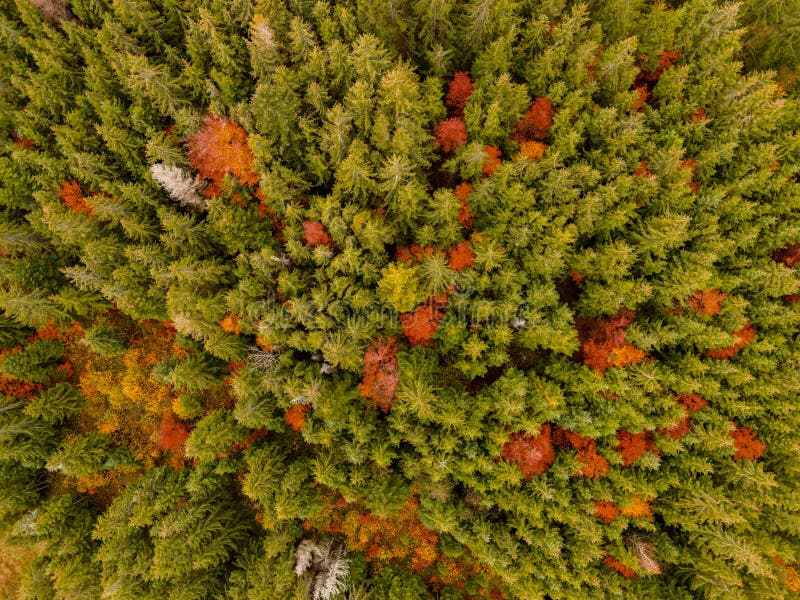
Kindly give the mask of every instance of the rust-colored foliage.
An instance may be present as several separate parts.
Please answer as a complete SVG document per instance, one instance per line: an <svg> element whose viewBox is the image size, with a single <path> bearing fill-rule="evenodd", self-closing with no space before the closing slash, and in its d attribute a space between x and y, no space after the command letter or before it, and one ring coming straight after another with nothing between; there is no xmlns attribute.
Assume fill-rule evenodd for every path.
<svg viewBox="0 0 800 600"><path fill-rule="evenodd" d="M76 363L76 370L80 375L78 384L87 399L86 408L81 417L80 429L85 432L101 429L109 434L117 444L129 446L137 459L146 467L152 466L163 450L162 443L169 443L169 437L160 440L163 426L165 435L170 433L170 426L178 427L174 408L177 404L177 395L170 387L151 378L151 371L160 361L173 355L175 329L171 325L153 321L142 321L135 325L129 324L130 347L121 358L108 359L87 353L85 347L77 341L67 345L69 359ZM174 466L182 465L182 454L173 451ZM112 314L105 322L112 324L115 319Z"/></svg>
<svg viewBox="0 0 800 600"><path fill-rule="evenodd" d="M627 579L633 579L636 575L635 571L631 568L625 565L617 560L607 553L603 561L607 566L616 571L620 574Z"/></svg>
<svg viewBox="0 0 800 600"><path fill-rule="evenodd" d="M0 396L21 399L31 399L39 395L44 388L42 384L21 381L10 377L0 376ZM0 363L8 356L22 351L22 345L11 348L0 349Z"/></svg>
<svg viewBox="0 0 800 600"><path fill-rule="evenodd" d="M658 433L672 439L679 439L690 432L692 427L690 415L710 405L699 393L690 393L676 396L676 401L683 406L688 414L676 425L672 427L659 429Z"/></svg>
<svg viewBox="0 0 800 600"><path fill-rule="evenodd" d="M188 140L188 154L193 168L197 170L202 178L212 180L218 187L226 175L234 175L243 185L258 185L259 178L254 169L255 158L249 146L246 130L232 120L219 118L210 114L205 116L203 128Z"/></svg>
<svg viewBox="0 0 800 600"><path fill-rule="evenodd" d="M555 112L551 102L548 98L540 97L535 99L522 119L516 126L514 139L519 142L530 141L542 141L546 138L553 123Z"/></svg>
<svg viewBox="0 0 800 600"><path fill-rule="evenodd" d="M474 88L473 83L466 72L456 72L452 80L448 85L448 90L446 96L445 104L451 109L454 116L463 116L465 106Z"/></svg>
<svg viewBox="0 0 800 600"><path fill-rule="evenodd" d="M67 381L71 380L75 373L72 365L69 361L65 361L56 367L56 371L60 374L53 379L54 383L62 381Z"/></svg>
<svg viewBox="0 0 800 600"><path fill-rule="evenodd" d="M0 377L0 395L13 398L22 399L31 399L39 395L44 389L41 384L20 381L12 378L4 377Z"/></svg>
<svg viewBox="0 0 800 600"><path fill-rule="evenodd" d="M684 394L677 396L676 400L686 408L690 413L699 411L709 406L709 402L699 394L695 393L691 393L689 394Z"/></svg>
<svg viewBox="0 0 800 600"><path fill-rule="evenodd" d="M27 340L28 343L32 343L38 340L46 340L53 341L61 339L62 333L56 326L51 323L44 327L39 329L31 336ZM80 328L80 325L76 323L77 327Z"/></svg>
<svg viewBox="0 0 800 600"><path fill-rule="evenodd" d="M546 471L554 461L555 457L551 435L551 424L544 424L536 437L526 433L515 433L511 435L509 441L505 443L502 449L502 456L507 460L518 464L523 475L527 479Z"/></svg>
<svg viewBox="0 0 800 600"><path fill-rule="evenodd" d="M681 55L681 51L665 51L660 55L656 69L652 70L647 70L643 67L649 62L649 58L646 54L638 58L638 65L641 70L635 79L630 89L637 92L637 98L632 104L631 109L638 111L643 110L644 105L652 96L652 92L662 73L673 65Z"/></svg>
<svg viewBox="0 0 800 600"><path fill-rule="evenodd" d="M578 357L584 364L602 373L610 367L622 367L638 363L644 360L646 356L644 352L633 345L625 342L626 329L633 321L636 314L632 311L623 308L615 315L605 318L580 318L575 321L581 346Z"/></svg>
<svg viewBox="0 0 800 600"><path fill-rule="evenodd" d="M314 221L303 221L302 224L304 240L305 240L306 244L312 247L325 246L332 248L334 247L334 241L326 229L321 223Z"/></svg>
<svg viewBox="0 0 800 600"><path fill-rule="evenodd" d="M239 322L239 316L232 313L227 313L220 323L221 329L227 333L238 335L241 333L241 328Z"/></svg>
<svg viewBox="0 0 800 600"><path fill-rule="evenodd" d="M592 57L586 65L586 68L589 81L595 81L597 75L596 68L599 61L602 55L602 51L597 51Z"/></svg>
<svg viewBox="0 0 800 600"><path fill-rule="evenodd" d="M692 158L688 158L680 163L679 168L688 170L690 173L693 179L696 168L696 163ZM692 179L689 184L692 193L697 193L699 189L699 184Z"/></svg>
<svg viewBox="0 0 800 600"><path fill-rule="evenodd" d="M782 263L787 266L791 267L800 262L800 242L787 244L783 247L773 252L773 257L775 261Z"/></svg>
<svg viewBox="0 0 800 600"><path fill-rule="evenodd" d="M91 217L95 209L87 201L79 183L75 181L64 181L57 194L65 206L74 212L86 214Z"/></svg>
<svg viewBox="0 0 800 600"><path fill-rule="evenodd" d="M669 68L675 64L682 54L680 50L664 50L659 59L658 67L659 75L665 70Z"/></svg>
<svg viewBox="0 0 800 600"><path fill-rule="evenodd" d="M691 122L695 123L703 121L707 116L707 110L703 107L701 107L692 112L691 117Z"/></svg>
<svg viewBox="0 0 800 600"><path fill-rule="evenodd" d="M595 510L594 514L605 522L610 524L620 513L620 512L613 502L607 501L595 501L594 504Z"/></svg>
<svg viewBox="0 0 800 600"><path fill-rule="evenodd" d="M796 563L792 566L788 564L780 555L774 555L773 560L780 568L779 572L784 585L793 592L800 593L800 574L796 568Z"/></svg>
<svg viewBox="0 0 800 600"><path fill-rule="evenodd" d="M633 171L632 176L641 177L645 177L651 174L648 168L648 160L642 160L636 170Z"/></svg>
<svg viewBox="0 0 800 600"><path fill-rule="evenodd" d="M695 292L688 298L687 302L690 308L699 315L709 316L713 316L717 314L721 311L721 303L727 299L728 295L717 290L700 290Z"/></svg>
<svg viewBox="0 0 800 600"><path fill-rule="evenodd" d="M475 191L468 182L462 182L455 188L454 192L460 203L458 217L459 223L465 228L470 230L473 226L473 218L471 213L468 199L470 194Z"/></svg>
<svg viewBox="0 0 800 600"><path fill-rule="evenodd" d="M474 265L474 255L471 249L469 242L464 241L448 249L449 265L450 269L457 271L461 271Z"/></svg>
<svg viewBox="0 0 800 600"><path fill-rule="evenodd" d="M577 285L582 284L587 279L576 270L571 267L568 272L569 278Z"/></svg>
<svg viewBox="0 0 800 600"><path fill-rule="evenodd" d="M691 431L691 420L689 416L685 416L678 424L672 427L668 427L658 429L658 433L674 440L680 439Z"/></svg>
<svg viewBox="0 0 800 600"><path fill-rule="evenodd" d="M429 346L436 331L444 316L444 309L447 304L447 295L431 296L426 303L410 313L404 313L400 315L400 321L405 335L412 346Z"/></svg>
<svg viewBox="0 0 800 600"><path fill-rule="evenodd" d="M733 440L735 450L734 455L734 460L738 460L745 459L754 460L762 456L766 448L766 444L758 439L754 431L748 427L739 425L734 422L735 428L730 433Z"/></svg>
<svg viewBox="0 0 800 600"><path fill-rule="evenodd" d="M257 208L259 215L262 219L270 218L270 227L277 240L283 244L285 241L284 230L286 225L285 221L279 217L277 213L269 207L267 198L260 188L256 188L252 194L258 202Z"/></svg>
<svg viewBox="0 0 800 600"><path fill-rule="evenodd" d="M624 466L629 466L638 460L648 452L657 451L650 433L644 431L639 433L633 434L625 430L621 430L616 433L618 442L614 449L621 454Z"/></svg>
<svg viewBox="0 0 800 600"><path fill-rule="evenodd" d="M181 451L185 442L188 438L192 429L189 424L181 420L172 412L168 412L163 418L159 427L157 442L158 447L163 450L170 451Z"/></svg>
<svg viewBox="0 0 800 600"><path fill-rule="evenodd" d="M467 142L467 136L466 127L463 119L457 118L448 118L435 127L434 134L439 146L443 153L448 154L452 153L459 147Z"/></svg>
<svg viewBox="0 0 800 600"><path fill-rule="evenodd" d="M627 504L620 509L621 514L634 518L652 518L653 514L651 505L649 499L636 496L634 496L629 504Z"/></svg>
<svg viewBox="0 0 800 600"><path fill-rule="evenodd" d="M465 580L482 573L492 577L488 588L479 588L478 595L469 597L489 598L500 600L504 598L498 578L487 566L474 561L468 552L456 559L440 552L438 546L438 535L424 526L418 516L419 499L415 496L410 497L396 515L380 517L371 513L358 503L348 503L344 498L328 495L324 500L323 508L312 518L304 522L303 527L306 531L316 530L344 536L346 546L350 551L364 552L368 563L377 563L376 569L387 563L400 563L418 574L430 584L430 588L435 591L446 585L463 590Z"/></svg>
<svg viewBox="0 0 800 600"><path fill-rule="evenodd" d="M344 522L344 532L348 537L348 541L357 536L359 546L366 550L368 557L373 560L392 561L410 559L411 570L420 571L432 565L438 557L437 543L439 538L436 533L426 528L417 517L419 502L416 497L411 497L395 517L377 517L368 512L359 516L356 522Z"/></svg>
<svg viewBox="0 0 800 600"><path fill-rule="evenodd" d="M7 539L7 533L0 537L0 598L10 599L19 597L19 592L22 580L39 557L41 553L41 546L30 545L26 546L9 543Z"/></svg>
<svg viewBox="0 0 800 600"><path fill-rule="evenodd" d="M498 146L486 145L484 147L484 151L487 157L482 167L482 174L485 176L490 176L499 168L502 163L502 153Z"/></svg>
<svg viewBox="0 0 800 600"><path fill-rule="evenodd" d="M423 260L427 256L433 254L436 250L431 246L422 247L417 244L412 244L409 246L397 246L395 253L395 258L400 261L408 263L417 263Z"/></svg>
<svg viewBox="0 0 800 600"><path fill-rule="evenodd" d="M621 368L629 365L641 363L646 357L646 353L629 342L618 348L612 348L608 357L608 366Z"/></svg>
<svg viewBox="0 0 800 600"><path fill-rule="evenodd" d="M642 111L650 95L649 88L645 85L640 85L633 88L637 95L634 100L631 104L631 110L638 111Z"/></svg>
<svg viewBox="0 0 800 600"><path fill-rule="evenodd" d="M738 340L730 346L723 348L706 350L706 354L715 359L721 360L731 358L737 354L740 349L748 345L754 340L756 332L754 328L748 322L738 331L732 333Z"/></svg>
<svg viewBox="0 0 800 600"><path fill-rule="evenodd" d="M666 50L660 55L656 69L652 70L641 70L634 81L632 88L635 89L643 86L650 93L664 71L674 65L681 55L681 51L674 51ZM648 62L649 57L645 55L639 58L640 67Z"/></svg>
<svg viewBox="0 0 800 600"><path fill-rule="evenodd" d="M608 471L609 465L607 460L598 452L596 442L594 439L583 436L575 432L558 427L552 428L552 439L554 444L561 448L570 448L576 450L576 457L583 465L580 471L576 473L587 477L598 479Z"/></svg>
<svg viewBox="0 0 800 600"><path fill-rule="evenodd" d="M362 376L362 381L359 385L359 389L362 396L374 400L377 407L387 414L394 401L397 388L399 384L398 364L396 355L398 350L398 341L394 338L389 338L376 340L368 348L365 355Z"/></svg>
<svg viewBox="0 0 800 600"><path fill-rule="evenodd" d="M307 404L293 404L287 411L285 414L285 421L295 432L301 432L305 425L305 419L311 411L311 405Z"/></svg>
<svg viewBox="0 0 800 600"><path fill-rule="evenodd" d="M531 161L538 161L544 156L549 146L543 142L537 141L522 141L520 144L520 148L521 154Z"/></svg>
<svg viewBox="0 0 800 600"><path fill-rule="evenodd" d="M799 302L800 302L800 294L787 294L782 297L783 305L790 306Z"/></svg>
<svg viewBox="0 0 800 600"><path fill-rule="evenodd" d="M12 132L11 135L13 145L19 148L26 149L32 149L36 148L36 144L33 140L26 138L18 136L16 133Z"/></svg>
<svg viewBox="0 0 800 600"><path fill-rule="evenodd" d="M327 531L344 534L348 549L365 552L369 562L376 561L394 562L407 560L414 571L422 571L438 560L438 535L422 524L417 515L419 499L411 496L395 516L378 517L356 504L349 505L344 501L331 508L331 521L323 526Z"/></svg>
<svg viewBox="0 0 800 600"><path fill-rule="evenodd" d="M243 441L233 444L231 451L228 455L229 458L234 452L242 452L248 449L256 442L266 437L268 433L267 429L262 427L263 428L252 429L248 435Z"/></svg>

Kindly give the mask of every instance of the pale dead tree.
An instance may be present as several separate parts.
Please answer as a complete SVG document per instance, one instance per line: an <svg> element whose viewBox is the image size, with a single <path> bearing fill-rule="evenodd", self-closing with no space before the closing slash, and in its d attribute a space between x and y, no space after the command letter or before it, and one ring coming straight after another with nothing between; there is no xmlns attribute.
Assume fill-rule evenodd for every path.
<svg viewBox="0 0 800 600"><path fill-rule="evenodd" d="M281 256L274 255L270 255L270 260L282 266L288 266L291 264L291 260L284 254L279 255Z"/></svg>
<svg viewBox="0 0 800 600"><path fill-rule="evenodd" d="M66 20L74 20L74 16L68 7L66 0L31 0L31 3L40 10L45 19L54 24L58 24Z"/></svg>
<svg viewBox="0 0 800 600"><path fill-rule="evenodd" d="M307 592L309 600L328 600L341 592L345 589L345 581L350 571L350 560L342 546L334 546L332 539L324 544L319 544L307 539L298 544L295 571L296 577L306 577L308 584Z"/></svg>
<svg viewBox="0 0 800 600"><path fill-rule="evenodd" d="M273 31L266 18L260 16L253 19L251 26L251 40L260 50L271 53L277 51L277 43Z"/></svg>
<svg viewBox="0 0 800 600"><path fill-rule="evenodd" d="M248 353L248 363L257 369L263 372L269 372L277 363L279 355L279 351L273 350L269 351L263 350L257 347L252 347Z"/></svg>
<svg viewBox="0 0 800 600"><path fill-rule="evenodd" d="M171 198L185 207L201 211L206 210L206 199L199 194L204 186L202 181L181 167L168 165L161 163L157 163L150 166L150 172L154 180L169 194Z"/></svg>
<svg viewBox="0 0 800 600"><path fill-rule="evenodd" d="M517 330L522 329L526 326L527 322L524 318L517 316L512 319L510 324L513 329Z"/></svg>
<svg viewBox="0 0 800 600"><path fill-rule="evenodd" d="M632 533L625 536L625 544L631 552L635 555L643 570L650 574L660 574L661 570L660 566L656 559L656 549L650 537L645 534L636 533Z"/></svg>
<svg viewBox="0 0 800 600"><path fill-rule="evenodd" d="M330 375L336 373L336 369L332 364L325 362L324 361L320 368L320 373L323 375Z"/></svg>

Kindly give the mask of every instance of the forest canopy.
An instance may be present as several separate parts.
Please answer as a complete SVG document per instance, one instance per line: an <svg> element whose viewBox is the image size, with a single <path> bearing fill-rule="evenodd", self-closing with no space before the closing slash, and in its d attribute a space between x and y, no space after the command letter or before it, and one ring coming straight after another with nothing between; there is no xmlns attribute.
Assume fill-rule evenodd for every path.
<svg viewBox="0 0 800 600"><path fill-rule="evenodd" d="M800 597L800 112L800 3L527 0L0 0L0 598L40 600L401 600L788 599Z"/></svg>

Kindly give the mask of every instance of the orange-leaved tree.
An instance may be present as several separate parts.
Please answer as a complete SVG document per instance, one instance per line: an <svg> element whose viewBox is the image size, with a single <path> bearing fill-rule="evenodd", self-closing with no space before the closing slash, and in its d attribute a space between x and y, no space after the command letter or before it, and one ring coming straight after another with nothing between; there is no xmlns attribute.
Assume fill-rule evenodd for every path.
<svg viewBox="0 0 800 600"><path fill-rule="evenodd" d="M204 179L211 179L218 187L226 175L233 175L243 184L252 186L258 184L259 179L254 170L255 159L249 145L246 131L240 125L229 119L222 119L210 114L204 118L203 128L188 139L188 153L192 165Z"/></svg>

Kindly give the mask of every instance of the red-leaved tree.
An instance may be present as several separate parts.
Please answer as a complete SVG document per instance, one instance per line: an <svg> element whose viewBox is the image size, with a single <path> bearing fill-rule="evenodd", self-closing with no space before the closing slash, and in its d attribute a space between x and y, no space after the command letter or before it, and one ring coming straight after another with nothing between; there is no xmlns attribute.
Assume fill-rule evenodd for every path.
<svg viewBox="0 0 800 600"><path fill-rule="evenodd" d="M466 127L463 119L457 118L449 118L438 124L435 128L434 134L440 148L443 153L448 154L454 152L457 148L466 143L467 139Z"/></svg>
<svg viewBox="0 0 800 600"><path fill-rule="evenodd" d="M735 450L734 455L734 460L741 460L743 459L754 460L762 456L766 448L766 444L757 438L754 430L748 427L739 425L733 421L735 427L730 433L733 440Z"/></svg>
<svg viewBox="0 0 800 600"><path fill-rule="evenodd" d="M561 448L570 448L575 450L577 459L581 462L583 467L575 474L598 479L609 470L609 463L603 456L599 454L596 441L594 439L583 436L575 432L564 429L560 427L554 427L552 430L552 438L555 445Z"/></svg>
<svg viewBox="0 0 800 600"><path fill-rule="evenodd" d="M294 431L301 432L305 425L306 419L312 408L310 404L293 404L287 411L285 414L285 421Z"/></svg>
<svg viewBox="0 0 800 600"><path fill-rule="evenodd" d="M448 249L449 267L453 270L458 272L470 267L474 266L474 256L469 242L464 241Z"/></svg>
<svg viewBox="0 0 800 600"><path fill-rule="evenodd" d="M376 406L387 414L394 402L396 391L399 384L398 363L397 359L398 343L394 337L380 339L372 343L368 348L365 355L362 376L362 381L359 385L359 389L362 396L373 400Z"/></svg>
<svg viewBox="0 0 800 600"><path fill-rule="evenodd" d="M170 451L181 451L191 432L191 428L189 424L181 420L173 413L169 412L163 418L159 428L157 444L160 449Z"/></svg>
<svg viewBox="0 0 800 600"><path fill-rule="evenodd" d="M502 456L507 460L518 464L523 475L527 479L544 472L548 469L555 459L555 454L552 441L550 424L544 424L536 436L525 433L515 433L510 436L509 441L505 443L502 449Z"/></svg>
<svg viewBox="0 0 800 600"><path fill-rule="evenodd" d="M323 246L334 247L334 241L324 226L320 223L315 221L302 221L303 235L306 244L312 247Z"/></svg>
<svg viewBox="0 0 800 600"><path fill-rule="evenodd" d="M555 113L551 101L547 98L540 97L535 99L526 113L516 127L514 139L519 142L530 141L541 141L546 138L553 123Z"/></svg>
<svg viewBox="0 0 800 600"><path fill-rule="evenodd" d="M454 192L460 203L458 218L459 223L466 229L472 229L473 225L473 218L469 204L469 196L474 190L468 182L463 182L456 186Z"/></svg>
<svg viewBox="0 0 800 600"><path fill-rule="evenodd" d="M410 313L404 313L400 315L400 321L405 335L412 346L429 346L444 316L444 310L447 304L447 295L431 296L426 303Z"/></svg>
<svg viewBox="0 0 800 600"><path fill-rule="evenodd" d="M736 339L735 343L727 347L716 349L710 349L706 350L706 354L715 359L722 360L734 357L740 349L748 345L754 340L756 333L754 328L747 322L740 330L732 333Z"/></svg>
<svg viewBox="0 0 800 600"><path fill-rule="evenodd" d="M466 72L456 72L452 80L448 85L445 103L451 109L453 116L463 116L465 106L474 88L473 83Z"/></svg>
<svg viewBox="0 0 800 600"><path fill-rule="evenodd" d="M75 181L68 182L64 181L57 194L65 206L74 212L87 214L88 216L92 216L94 209L87 200L83 192L79 183Z"/></svg>

